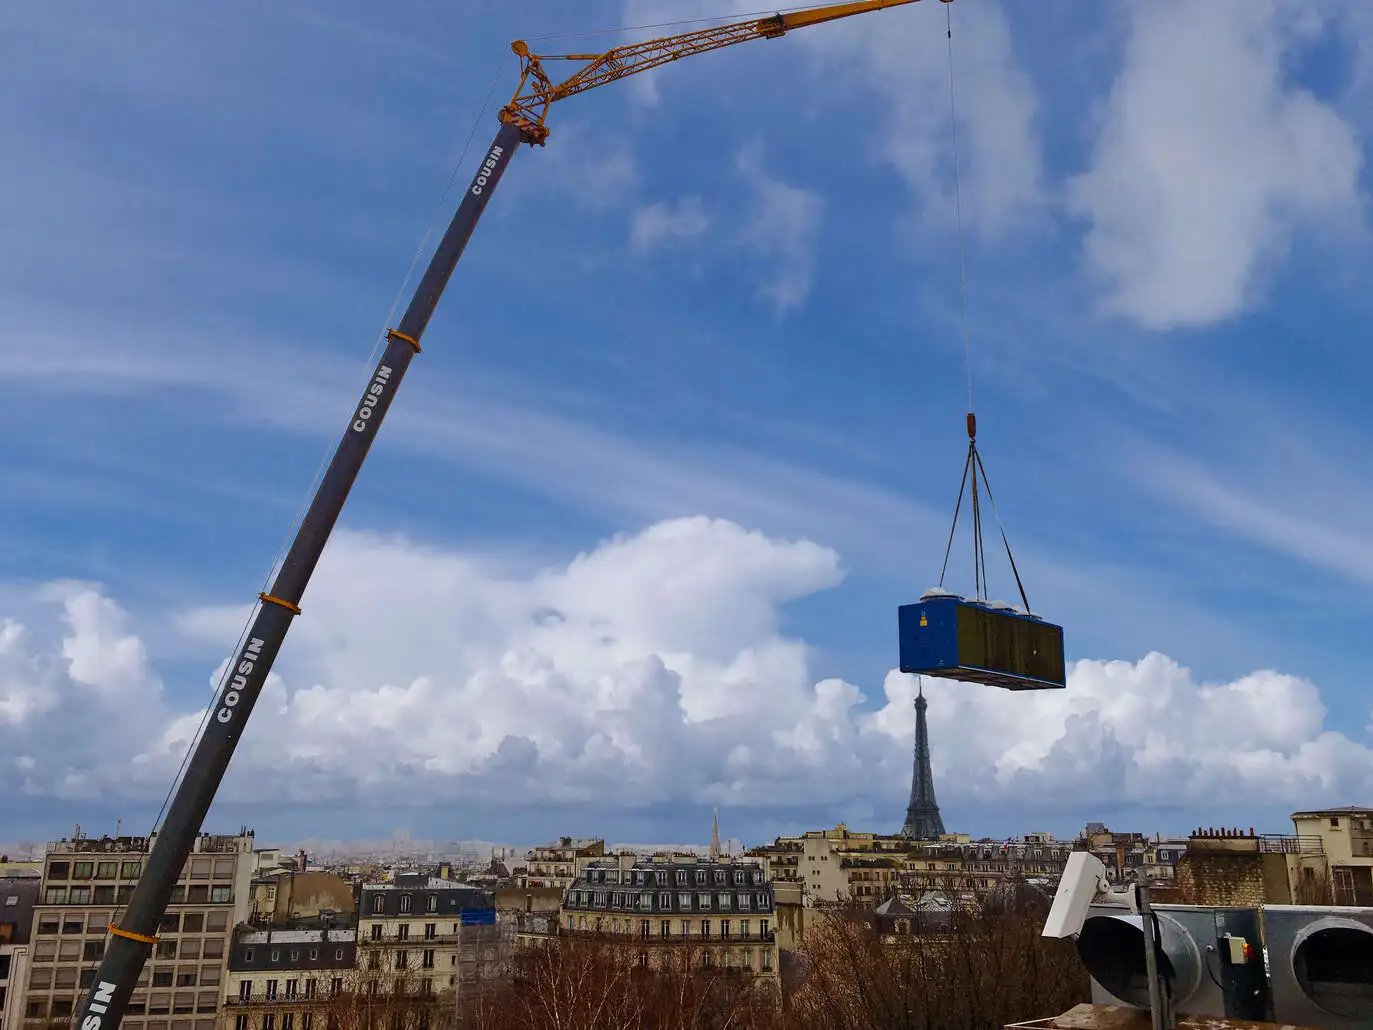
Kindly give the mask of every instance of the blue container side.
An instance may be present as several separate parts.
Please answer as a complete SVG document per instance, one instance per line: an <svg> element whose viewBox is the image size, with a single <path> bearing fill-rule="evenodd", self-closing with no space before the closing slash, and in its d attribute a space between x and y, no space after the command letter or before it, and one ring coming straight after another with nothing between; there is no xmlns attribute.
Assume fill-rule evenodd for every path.
<svg viewBox="0 0 1373 1030"><path fill-rule="evenodd" d="M958 667L957 620L958 599L954 597L940 597L898 607L900 670L906 673L919 673Z"/></svg>

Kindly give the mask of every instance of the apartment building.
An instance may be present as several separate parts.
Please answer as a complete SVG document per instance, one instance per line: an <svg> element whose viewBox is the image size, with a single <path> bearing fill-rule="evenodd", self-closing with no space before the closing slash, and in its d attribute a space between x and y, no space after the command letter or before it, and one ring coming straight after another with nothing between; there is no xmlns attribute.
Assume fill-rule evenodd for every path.
<svg viewBox="0 0 1373 1030"><path fill-rule="evenodd" d="M578 839L569 837L563 837L553 843L532 848L528 852L525 872L520 885L528 887L554 887L566 889L588 864L606 856L604 840L599 838Z"/></svg>
<svg viewBox="0 0 1373 1030"><path fill-rule="evenodd" d="M325 1030L329 1026L330 1005L356 987L354 972L357 962L357 935L355 925L332 925L328 918L311 928L262 929L250 926L240 926L234 935L224 993L224 1011L233 1030L316 1030Z"/></svg>
<svg viewBox="0 0 1373 1030"><path fill-rule="evenodd" d="M183 869L157 934L158 940L133 993L122 1026L128 1030L213 1030L219 1016L232 927L246 917L253 863L253 831L245 829L235 836L199 835ZM28 982L24 1005L24 1026L30 1029L69 1019L93 979L105 949L109 924L117 909L129 902L155 837L74 837L49 844L45 858L40 896L35 907Z"/></svg>
<svg viewBox="0 0 1373 1030"><path fill-rule="evenodd" d="M466 884L415 873L399 873L392 883L362 885L359 892L358 919L358 972L370 993L384 993L388 986L457 1005L481 985L495 979L502 959L493 893Z"/></svg>
<svg viewBox="0 0 1373 1030"><path fill-rule="evenodd" d="M715 861L689 856L627 861L603 860L591 863L566 892L558 923L550 926L549 933L560 935L600 934L638 949L638 959L643 966L662 962L682 948L692 949L693 962L748 974L776 977L778 965L773 889L760 864L724 859Z"/></svg>
<svg viewBox="0 0 1373 1030"><path fill-rule="evenodd" d="M40 894L41 880L38 875L0 878L0 1030L18 1030L22 1020L27 981L33 913Z"/></svg>
<svg viewBox="0 0 1373 1030"><path fill-rule="evenodd" d="M1373 808L1345 806L1326 809L1297 812L1291 816L1297 839L1318 842L1327 862L1332 902L1337 905L1364 906L1373 905Z"/></svg>

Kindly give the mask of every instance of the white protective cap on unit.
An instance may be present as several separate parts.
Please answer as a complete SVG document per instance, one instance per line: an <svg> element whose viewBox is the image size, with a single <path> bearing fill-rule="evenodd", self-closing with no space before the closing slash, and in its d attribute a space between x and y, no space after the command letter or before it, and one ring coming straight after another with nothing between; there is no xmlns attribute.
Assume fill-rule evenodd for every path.
<svg viewBox="0 0 1373 1030"><path fill-rule="evenodd" d="M1069 856L1041 936L1056 938L1075 936L1081 931L1089 911L1098 893L1110 890L1106 866L1090 852L1078 851Z"/></svg>

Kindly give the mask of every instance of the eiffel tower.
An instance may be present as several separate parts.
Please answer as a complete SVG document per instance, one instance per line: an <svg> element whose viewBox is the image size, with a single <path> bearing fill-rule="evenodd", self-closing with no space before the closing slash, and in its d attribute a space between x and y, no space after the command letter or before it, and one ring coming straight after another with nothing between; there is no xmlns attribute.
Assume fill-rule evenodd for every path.
<svg viewBox="0 0 1373 1030"><path fill-rule="evenodd" d="M945 832L935 795L932 775L926 715L927 702L923 695L923 683L915 700L916 716L916 729L913 776L909 802L904 824L899 835L910 840L926 841L939 839Z"/></svg>

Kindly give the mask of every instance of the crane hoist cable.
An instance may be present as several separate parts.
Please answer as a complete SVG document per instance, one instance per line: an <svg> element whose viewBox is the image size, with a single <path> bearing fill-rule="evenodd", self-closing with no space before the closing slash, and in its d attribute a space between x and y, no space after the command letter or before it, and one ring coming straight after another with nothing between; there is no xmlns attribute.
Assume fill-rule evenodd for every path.
<svg viewBox="0 0 1373 1030"><path fill-rule="evenodd" d="M1028 599L995 503L976 441L976 417L973 402L973 370L971 356L967 286L965 230L962 205L955 67L952 37L951 7L945 6L954 195L957 229L962 338L965 363L967 402L966 428L969 444L938 586L943 587L965 491L969 493L972 525L974 588L976 599L985 600L988 594L987 565L982 528L982 514L978 483L980 478L992 510L1025 611L1030 612Z"/></svg>

